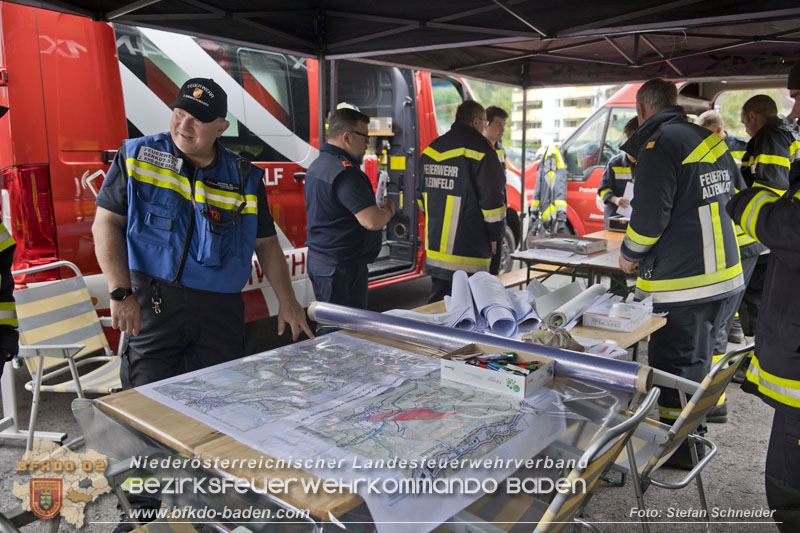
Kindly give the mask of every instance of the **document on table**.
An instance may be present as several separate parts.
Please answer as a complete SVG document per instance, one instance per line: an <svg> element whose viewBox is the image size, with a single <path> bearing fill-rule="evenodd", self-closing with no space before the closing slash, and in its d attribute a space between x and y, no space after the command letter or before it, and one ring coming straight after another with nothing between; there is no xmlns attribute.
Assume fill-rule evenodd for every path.
<svg viewBox="0 0 800 533"><path fill-rule="evenodd" d="M627 199L630 201L633 199L634 185L632 181L629 181L626 185L623 195L623 198ZM632 213L632 206L627 207L617 207L617 214L626 217L630 217Z"/></svg>

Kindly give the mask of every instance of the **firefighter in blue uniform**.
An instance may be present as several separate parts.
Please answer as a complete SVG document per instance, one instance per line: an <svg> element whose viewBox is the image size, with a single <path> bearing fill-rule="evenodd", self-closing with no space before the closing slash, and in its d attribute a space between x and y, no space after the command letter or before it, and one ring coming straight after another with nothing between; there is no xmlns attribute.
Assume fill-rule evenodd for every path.
<svg viewBox="0 0 800 533"><path fill-rule="evenodd" d="M638 90L636 106L640 127L621 149L636 155L637 163L632 215L620 252L620 265L626 273L638 272L636 294L639 299L652 295L655 312L668 312L666 325L652 335L648 347L648 358L651 366L700 383L710 368L713 342L720 320L720 313L724 300L744 288L733 223L724 210L732 191L732 179L738 171L724 141L715 134L688 122L683 109L677 106L677 91L673 83L663 79L652 79ZM673 423L682 409L677 390L664 389L659 399L660 416L667 423ZM691 469L692 461L687 444L669 459L673 466ZM705 423L697 431L705 434ZM698 454L703 455L704 449L698 447Z"/></svg>
<svg viewBox="0 0 800 533"><path fill-rule="evenodd" d="M305 181L305 201L307 216L308 271L317 300L366 309L368 288L368 264L374 261L381 249L382 230L395 214L395 206L391 199L382 200L380 205L376 204L375 192L367 175L360 169L369 139L368 132L369 117L354 109L344 107L333 112L329 120L326 143L320 148L320 155L308 168Z"/></svg>
<svg viewBox="0 0 800 533"><path fill-rule="evenodd" d="M484 136L487 138L494 148L502 167L504 178L506 177L507 167L507 157L502 141L508 117L508 113L500 107L494 106L489 106L486 110L486 125L483 131ZM500 273L501 261L503 253L502 246L503 238L497 242L496 251L493 255L490 265L490 273L496 275ZM507 204L506 187L504 179L504 203ZM513 250L508 251L509 255Z"/></svg>
<svg viewBox="0 0 800 533"><path fill-rule="evenodd" d="M742 389L756 395L775 410L765 467L765 487L769 507L775 511L773 518L784 533L800 531L800 350L800 244L800 161L796 160L790 164L789 189L785 194L767 187L754 187L737 194L728 205L727 209L736 223L750 236L770 249L761 305L761 318L757 324L754 353ZM795 103L789 118L800 119L800 60L794 64L789 76L788 89Z"/></svg>
<svg viewBox="0 0 800 533"><path fill-rule="evenodd" d="M617 214L617 208L622 207L627 207L631 204L628 199L623 197L627 184L633 181L633 170L636 162L635 157L622 151L614 156L608 161L603 174L600 187L597 194L604 203L604 227L608 229L608 218ZM627 122L623 129L624 140L629 139L638 128L638 118L634 117Z"/></svg>
<svg viewBox="0 0 800 533"><path fill-rule="evenodd" d="M97 258L110 290L112 326L131 335L121 368L121 380L125 387L137 386L244 356L244 308L241 292L250 277L254 251L280 303L277 333L282 334L287 322L296 340L302 330L311 336L304 311L295 298L284 257L269 210L263 180L263 171L225 148L218 139L227 127L227 95L213 80L196 78L186 81L173 105L169 132L125 141L115 157L97 197L97 210L93 230Z"/></svg>
<svg viewBox="0 0 800 533"><path fill-rule="evenodd" d="M467 100L457 107L455 121L450 130L432 142L423 152L419 162L418 202L425 214L426 271L432 278L429 302L437 301L450 294L454 272L460 270L470 273L489 270L492 257L504 232L506 209L504 192L505 176L494 148L482 134L486 121L485 109L475 101Z"/></svg>

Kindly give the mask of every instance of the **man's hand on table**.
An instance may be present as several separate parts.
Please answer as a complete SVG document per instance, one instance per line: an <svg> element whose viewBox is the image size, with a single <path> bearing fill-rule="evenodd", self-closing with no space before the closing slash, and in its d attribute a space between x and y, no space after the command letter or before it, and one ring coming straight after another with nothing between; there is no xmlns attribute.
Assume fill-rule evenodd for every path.
<svg viewBox="0 0 800 533"><path fill-rule="evenodd" d="M633 274L638 271L638 267L639 263L635 262L629 261L620 254L619 260L619 264L622 270L627 274Z"/></svg>

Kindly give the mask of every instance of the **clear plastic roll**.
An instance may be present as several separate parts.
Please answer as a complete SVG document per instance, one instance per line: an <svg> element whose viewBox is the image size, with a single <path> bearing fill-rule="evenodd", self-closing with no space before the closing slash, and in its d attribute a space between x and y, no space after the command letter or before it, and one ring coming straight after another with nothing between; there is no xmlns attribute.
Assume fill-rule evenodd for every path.
<svg viewBox="0 0 800 533"><path fill-rule="evenodd" d="M651 388L653 376L652 368L634 362L605 358L594 355L545 346L525 343L520 341L435 325L404 318L322 302L312 302L308 309L309 316L319 323L448 351L473 343L488 344L509 350L529 352L551 358L556 362L555 371L557 375L582 381L589 384L632 392L645 392Z"/></svg>

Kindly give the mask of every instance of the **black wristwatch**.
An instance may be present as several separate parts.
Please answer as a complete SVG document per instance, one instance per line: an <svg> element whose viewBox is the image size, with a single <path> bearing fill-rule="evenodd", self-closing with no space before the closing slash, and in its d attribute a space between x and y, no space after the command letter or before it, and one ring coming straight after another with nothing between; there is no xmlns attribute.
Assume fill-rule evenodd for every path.
<svg viewBox="0 0 800 533"><path fill-rule="evenodd" d="M111 300L118 301L123 301L129 296L133 294L132 289L128 288L120 287L116 288L110 292L110 296Z"/></svg>

